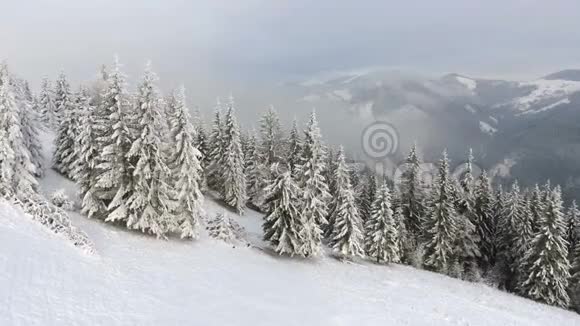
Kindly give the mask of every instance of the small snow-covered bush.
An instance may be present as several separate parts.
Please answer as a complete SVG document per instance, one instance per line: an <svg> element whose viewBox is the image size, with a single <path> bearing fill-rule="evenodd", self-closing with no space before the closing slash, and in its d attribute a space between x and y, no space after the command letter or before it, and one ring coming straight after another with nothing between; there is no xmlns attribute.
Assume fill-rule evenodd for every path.
<svg viewBox="0 0 580 326"><path fill-rule="evenodd" d="M34 220L45 226L51 231L65 238L75 246L87 253L92 254L96 253L94 245L86 233L71 224L69 217L64 210L56 206L39 194L34 193L18 198L13 198L12 202L23 209L22 210Z"/></svg>
<svg viewBox="0 0 580 326"><path fill-rule="evenodd" d="M51 203L58 207L63 209L67 211L72 211L74 208L74 204L65 193L63 189L62 189L55 191L51 196Z"/></svg>
<svg viewBox="0 0 580 326"><path fill-rule="evenodd" d="M218 213L214 218L208 221L206 227L210 236L216 239L224 241L229 243L236 242L243 239L245 232L244 228L224 213Z"/></svg>

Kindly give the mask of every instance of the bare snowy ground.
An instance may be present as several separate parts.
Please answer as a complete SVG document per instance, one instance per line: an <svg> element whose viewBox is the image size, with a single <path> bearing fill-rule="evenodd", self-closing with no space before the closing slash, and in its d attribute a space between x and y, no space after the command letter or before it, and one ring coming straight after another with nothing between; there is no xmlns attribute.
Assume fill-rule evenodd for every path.
<svg viewBox="0 0 580 326"><path fill-rule="evenodd" d="M580 325L580 317L571 312L539 304L495 290L480 284L472 284L400 265L380 266L369 263L343 263L329 257L307 260L278 257L254 247L261 247L261 215L251 211L245 216L235 217L247 230L247 237L252 247L230 245L208 238L204 233L199 241L161 240L72 214L72 222L85 231L94 242L98 254L88 255L45 229L7 204L0 203L0 325L315 325ZM41 187L46 194L63 187L73 199L75 195L75 185L48 170ZM223 209L214 201L208 200L205 206L210 217Z"/></svg>

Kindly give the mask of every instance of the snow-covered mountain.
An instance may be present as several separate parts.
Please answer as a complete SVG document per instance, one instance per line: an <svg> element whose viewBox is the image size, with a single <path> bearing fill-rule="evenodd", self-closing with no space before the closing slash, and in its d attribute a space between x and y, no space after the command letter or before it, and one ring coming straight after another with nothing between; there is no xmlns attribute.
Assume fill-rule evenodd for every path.
<svg viewBox="0 0 580 326"><path fill-rule="evenodd" d="M297 95L299 102L306 102L315 107L333 107L346 110L361 120L369 121L377 117L388 120L398 128L403 153L414 140L424 145L426 160L435 160L444 147L456 161L463 161L468 147L472 147L484 168L493 169L506 160L515 162L504 176L521 178L524 183L542 182L549 178L562 185L570 192L580 195L580 182L572 176L580 174L580 79L580 70L563 70L535 80L525 81L492 80L456 74L450 74L436 78L429 78L397 71L382 69L369 69L360 71L333 73L288 85ZM525 165L517 163L525 161Z"/></svg>

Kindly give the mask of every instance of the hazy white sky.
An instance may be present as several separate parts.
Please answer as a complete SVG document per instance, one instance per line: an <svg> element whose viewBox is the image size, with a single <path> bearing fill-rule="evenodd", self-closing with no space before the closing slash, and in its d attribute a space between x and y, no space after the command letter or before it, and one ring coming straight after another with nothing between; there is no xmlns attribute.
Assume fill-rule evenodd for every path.
<svg viewBox="0 0 580 326"><path fill-rule="evenodd" d="M178 83L206 82L211 84L222 79L245 81L271 79L280 80L290 76L306 75L326 70L346 69L368 66L395 66L428 73L459 72L476 75L521 78L535 77L558 69L580 66L580 0L488 0L484 1L442 0L435 1L339 0L101 0L84 1L72 0L16 1L0 0L0 57L6 59L20 75L31 80L45 74L52 76L64 68L74 81L91 77L100 63L109 62L115 53L120 56L130 76L139 75L145 60L151 59L162 80Z"/></svg>

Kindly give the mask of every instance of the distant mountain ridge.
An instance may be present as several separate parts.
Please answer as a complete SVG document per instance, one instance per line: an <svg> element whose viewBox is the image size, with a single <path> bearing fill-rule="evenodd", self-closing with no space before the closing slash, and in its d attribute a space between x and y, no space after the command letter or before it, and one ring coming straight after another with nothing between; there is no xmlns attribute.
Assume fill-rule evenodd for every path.
<svg viewBox="0 0 580 326"><path fill-rule="evenodd" d="M566 69L568 70L564 70L554 73L550 74L544 77L543 78L543 79L552 80L556 79L561 80L576 81L580 81L580 69Z"/></svg>
<svg viewBox="0 0 580 326"><path fill-rule="evenodd" d="M450 73L437 78L427 78L384 69L370 69L353 72L335 73L332 77L308 83L297 83L290 86L299 96L298 101L305 101L315 107L324 106L342 108L364 120L368 120L372 117L391 121L399 130L402 146L398 159L402 159L406 147L415 140L424 146L426 160L436 160L442 149L447 148L456 162L464 161L467 148L472 147L478 156L481 164L488 169L502 172L505 183L517 178L527 185L549 179L560 184L570 192L580 196L580 176L580 157L580 70L571 69L555 72L535 80L523 81L496 80L472 77L457 73ZM503 165L507 161L511 162L507 172Z"/></svg>

